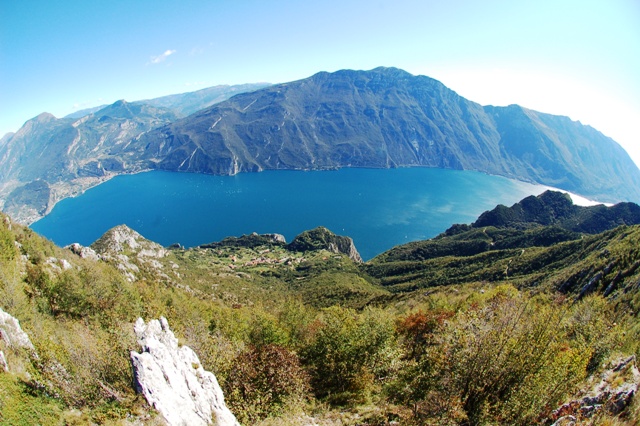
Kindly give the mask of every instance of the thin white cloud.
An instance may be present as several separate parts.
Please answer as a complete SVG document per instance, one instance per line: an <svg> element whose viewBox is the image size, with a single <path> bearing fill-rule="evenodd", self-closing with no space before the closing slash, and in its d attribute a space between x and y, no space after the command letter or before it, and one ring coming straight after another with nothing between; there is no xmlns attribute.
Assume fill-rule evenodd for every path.
<svg viewBox="0 0 640 426"><path fill-rule="evenodd" d="M205 52L205 48L204 48L200 46L197 46L192 48L189 54L191 56L195 56L203 54Z"/></svg>
<svg viewBox="0 0 640 426"><path fill-rule="evenodd" d="M176 53L176 50L166 50L165 52L160 55L154 56L151 57L149 63L153 64L157 64L162 62L166 60L171 55Z"/></svg>

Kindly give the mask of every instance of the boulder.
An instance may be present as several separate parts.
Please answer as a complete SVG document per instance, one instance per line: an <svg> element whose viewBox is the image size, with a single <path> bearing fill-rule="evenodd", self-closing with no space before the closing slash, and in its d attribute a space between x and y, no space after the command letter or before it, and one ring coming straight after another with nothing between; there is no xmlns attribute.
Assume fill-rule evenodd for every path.
<svg viewBox="0 0 640 426"><path fill-rule="evenodd" d="M92 248L83 246L78 243L74 243L65 247L77 255L84 259L99 260L99 256Z"/></svg>
<svg viewBox="0 0 640 426"><path fill-rule="evenodd" d="M147 325L141 317L135 322L134 330L142 349L141 353L131 352L135 388L165 419L169 425L191 425L195 426L213 424L220 426L240 426L235 417L225 405L222 391L214 374L203 369L196 353L187 346L179 346L177 338L170 329L166 319L162 317L158 320L152 320Z"/></svg>

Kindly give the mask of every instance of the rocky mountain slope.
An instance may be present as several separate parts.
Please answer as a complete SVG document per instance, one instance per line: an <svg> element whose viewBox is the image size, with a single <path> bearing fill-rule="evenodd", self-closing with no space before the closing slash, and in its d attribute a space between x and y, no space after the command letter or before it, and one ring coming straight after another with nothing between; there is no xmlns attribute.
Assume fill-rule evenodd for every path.
<svg viewBox="0 0 640 426"><path fill-rule="evenodd" d="M380 167L421 166L476 170L554 186L604 201L640 200L640 171L617 143L591 128L566 118L532 111L516 105L505 107L484 107L463 98L437 81L424 76L414 76L396 68L377 68L370 71L340 71L333 73L319 73L306 79L273 86L248 94L243 94L148 133L128 148L160 169L205 173L224 174L271 169L327 169L341 167Z"/></svg>
<svg viewBox="0 0 640 426"><path fill-rule="evenodd" d="M344 167L371 167L380 168L418 166L475 170L553 186L599 200L612 202L640 200L640 171L619 145L596 130L564 117L545 114L514 105L506 107L482 106L461 97L437 81L424 76L415 76L396 68L377 68L370 71L322 72L302 80L267 87L248 93L261 85L248 85L206 89L191 93L132 103L119 102L79 118L56 119L47 113L28 121L16 134L7 134L0 142L0 198L6 211L25 223L42 216L58 201L116 174L155 169L218 174L232 174L273 169L330 169Z"/></svg>
<svg viewBox="0 0 640 426"><path fill-rule="evenodd" d="M18 132L5 135L0 141L0 198L4 211L27 224L47 213L59 200L78 193L117 174L132 173L148 169L148 165L140 162L123 151L125 147L149 130L174 121L192 112L228 98L236 94L263 87L267 84L246 84L234 86L217 86L188 93L135 102L118 101L111 105L89 110L58 119L50 114L44 113L26 122Z"/></svg>
<svg viewBox="0 0 640 426"><path fill-rule="evenodd" d="M20 130L0 146L1 169L0 173L5 201L4 210L9 213L15 213L22 219L36 218L46 213L58 200L77 193L116 174L141 170L122 153L122 148L144 132L177 119L177 115L170 110L146 105L133 105L124 101L119 101L81 119L58 119L50 114L42 114L26 123Z"/></svg>

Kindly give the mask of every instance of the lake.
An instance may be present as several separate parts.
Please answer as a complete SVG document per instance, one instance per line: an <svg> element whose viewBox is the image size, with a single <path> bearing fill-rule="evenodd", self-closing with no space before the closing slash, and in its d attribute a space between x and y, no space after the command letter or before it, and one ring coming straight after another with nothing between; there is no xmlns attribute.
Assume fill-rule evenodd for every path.
<svg viewBox="0 0 640 426"><path fill-rule="evenodd" d="M455 223L471 223L482 213L500 204L510 205L529 195L542 193L545 187L475 172L425 168L401 168L397 169L343 169L332 171L267 171L259 173L242 173L235 176L221 176L155 171L116 177L76 197L63 200L57 204L49 215L31 225L33 230L62 246L75 242L88 246L109 229L123 223L148 238L165 246L175 243L190 247L252 232L283 234L289 242L302 231L323 225L337 234L351 236L363 258L367 260L398 244L434 237Z"/></svg>

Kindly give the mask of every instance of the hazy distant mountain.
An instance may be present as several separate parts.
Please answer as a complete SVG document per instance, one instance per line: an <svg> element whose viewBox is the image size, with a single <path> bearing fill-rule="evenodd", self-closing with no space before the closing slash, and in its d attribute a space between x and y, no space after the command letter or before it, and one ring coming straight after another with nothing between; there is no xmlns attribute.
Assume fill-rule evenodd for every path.
<svg viewBox="0 0 640 426"><path fill-rule="evenodd" d="M186 116L200 110L228 99L237 94L254 91L272 85L269 83L255 83L253 84L229 85L219 85L191 92L179 94L170 95L152 99L138 101L133 103L142 103L171 109L181 116Z"/></svg>
<svg viewBox="0 0 640 426"><path fill-rule="evenodd" d="M36 179L43 179L49 182L71 179L84 175L94 175L98 173L94 161L110 158L119 163L118 169L124 170L123 159L116 155L120 145L126 145L134 137L157 126L171 122L178 117L173 111L148 105L135 104L119 101L94 113L78 119L63 118L59 120L49 113L43 113L29 121L0 148L0 155L3 160L0 175L1 181L16 180L22 182L29 182Z"/></svg>
<svg viewBox="0 0 640 426"><path fill-rule="evenodd" d="M152 169L220 174L271 169L330 169L344 167L378 167L421 166L475 170L558 187L601 201L640 200L640 171L627 154L617 143L594 129L564 117L535 112L516 105L505 107L483 106L465 99L435 80L424 76L415 76L395 68L377 68L370 71L321 72L309 78L239 94L180 119L183 114L241 91L253 89L261 85L219 86L190 93L131 103L120 101L78 119L70 118L57 119L46 113L28 121L17 133L5 135L0 141L0 198L15 217L27 222L40 216L61 199L116 174Z"/></svg>
<svg viewBox="0 0 640 426"><path fill-rule="evenodd" d="M227 99L237 94L257 90L269 86L271 83L254 83L250 84L230 85L218 85L191 92L169 95L156 98L130 102L133 104L144 104L171 109L180 117L184 117L195 112ZM103 105L76 111L63 118L80 118L98 111L109 105Z"/></svg>
<svg viewBox="0 0 640 426"><path fill-rule="evenodd" d="M640 200L640 172L628 155L616 142L592 128L563 117L535 112L516 105L505 107L484 107L461 97L437 81L423 76L414 76L396 68L378 68L371 71L322 72L303 80L272 86L255 92L239 95L147 134L129 148L161 169L221 174L270 169L324 169L342 167L379 167L422 166L476 170L554 186L604 201Z"/></svg>
<svg viewBox="0 0 640 426"><path fill-rule="evenodd" d="M16 133L8 133L0 139L0 197L4 210L23 222L29 222L42 216L59 200L79 192L116 174L139 171L142 164L121 151L142 134L154 128L174 121L197 109L228 98L238 93L266 86L266 83L229 86L217 86L190 93L172 95L150 100L133 102L119 101L114 104L82 110L59 119L48 113L44 113L30 120Z"/></svg>
<svg viewBox="0 0 640 426"><path fill-rule="evenodd" d="M108 106L107 104L103 104L103 105L98 106L79 110L67 115L62 118L70 118L77 119L96 112Z"/></svg>
<svg viewBox="0 0 640 426"><path fill-rule="evenodd" d="M4 141L0 148L0 181L3 185L4 210L25 222L41 216L58 201L110 176L129 171L135 171L135 166L120 152L132 139L149 130L177 119L176 113L168 109L119 101L96 112L78 119L68 118L57 119L52 114L44 113L26 122L20 130Z"/></svg>

